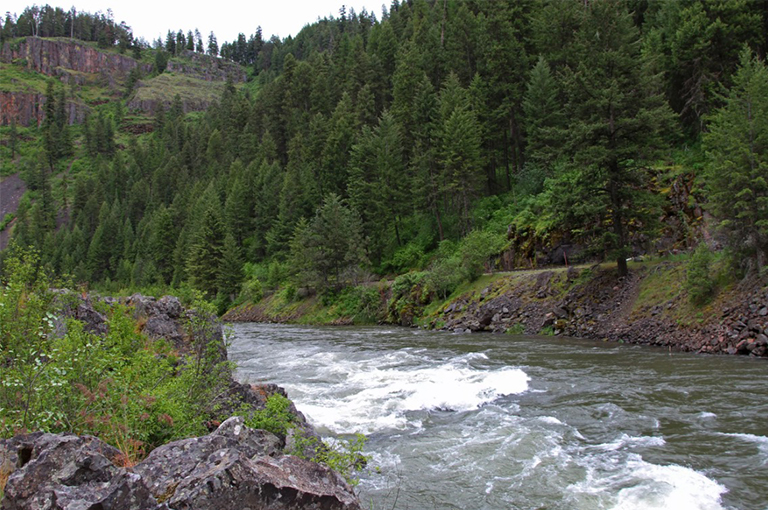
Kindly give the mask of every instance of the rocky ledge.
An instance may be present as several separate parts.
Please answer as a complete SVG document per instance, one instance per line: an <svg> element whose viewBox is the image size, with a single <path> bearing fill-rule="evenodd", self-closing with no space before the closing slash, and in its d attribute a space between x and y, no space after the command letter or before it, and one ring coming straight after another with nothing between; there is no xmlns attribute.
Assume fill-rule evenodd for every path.
<svg viewBox="0 0 768 510"><path fill-rule="evenodd" d="M221 423L210 420L209 435L175 441L156 448L136 466L119 450L95 437L37 432L0 441L0 483L5 482L4 497L0 502L0 510L228 510L236 508L280 510L284 509L355 510L361 508L358 499L346 481L332 470L317 463L284 453L296 450L295 437L321 439L292 402L288 410L293 416L292 429L283 437L245 426L243 417L233 416ZM177 298L168 295L158 299L137 294L123 299L76 295L68 291L57 291L61 319L57 321L55 335L63 335L66 330L65 316L81 321L85 329L97 335L107 334L108 320L102 312L105 306L123 305L132 309L139 330L151 339L164 339L181 353L190 352L201 341L220 345L222 360L227 356L222 325L215 317L184 308ZM288 398L285 390L273 384L248 385L229 379L216 403L224 417L235 413L245 405L254 410L264 409L268 398L276 393Z"/></svg>
<svg viewBox="0 0 768 510"><path fill-rule="evenodd" d="M361 507L351 488L338 474L319 464L281 453L279 438L268 432L246 428L241 417L232 417L224 422L210 435L173 442L155 449L145 460L134 466L126 466L120 451L92 436L34 433L0 441L0 473L8 476L0 510L72 510L76 509L107 510L150 510L173 509L181 510L280 509L354 510Z"/></svg>

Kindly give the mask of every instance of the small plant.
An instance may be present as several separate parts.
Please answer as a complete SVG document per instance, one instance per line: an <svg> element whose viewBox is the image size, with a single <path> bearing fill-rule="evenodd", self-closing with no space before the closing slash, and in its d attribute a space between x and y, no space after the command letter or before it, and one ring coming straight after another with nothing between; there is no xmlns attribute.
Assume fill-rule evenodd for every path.
<svg viewBox="0 0 768 510"><path fill-rule="evenodd" d="M525 326L521 323L515 323L510 327L506 329L505 333L512 335L520 335L524 334L525 328Z"/></svg>
<svg viewBox="0 0 768 510"><path fill-rule="evenodd" d="M293 448L288 453L301 458L308 458L333 470L343 477L351 487L358 486L360 479L355 475L366 467L370 458L362 453L366 442L366 437L359 433L348 439L337 439L327 443L315 437L309 437L297 434Z"/></svg>
<svg viewBox="0 0 768 510"><path fill-rule="evenodd" d="M242 410L246 416L245 423L248 427L265 430L283 438L286 436L288 430L293 424L296 418L290 410L290 400L279 394L275 393L268 397L264 409L254 410L248 406L243 408Z"/></svg>

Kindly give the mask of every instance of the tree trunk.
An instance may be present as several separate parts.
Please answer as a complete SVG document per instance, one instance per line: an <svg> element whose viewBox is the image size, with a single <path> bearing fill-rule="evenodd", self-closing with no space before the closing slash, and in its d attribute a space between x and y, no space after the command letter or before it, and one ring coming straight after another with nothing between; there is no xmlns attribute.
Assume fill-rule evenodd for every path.
<svg viewBox="0 0 768 510"><path fill-rule="evenodd" d="M620 278L628 275L628 266L626 258L622 256L617 258L617 271Z"/></svg>

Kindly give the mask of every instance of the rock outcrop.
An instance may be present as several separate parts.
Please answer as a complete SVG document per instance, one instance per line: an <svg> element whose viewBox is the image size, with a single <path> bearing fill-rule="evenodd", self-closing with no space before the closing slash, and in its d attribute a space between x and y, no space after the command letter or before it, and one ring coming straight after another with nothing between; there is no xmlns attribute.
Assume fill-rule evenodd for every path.
<svg viewBox="0 0 768 510"><path fill-rule="evenodd" d="M23 61L28 69L49 76L56 76L68 83L82 85L81 79L69 72L98 75L110 88L121 86L132 69L139 67L147 74L151 71L152 66L148 64L141 64L131 57L101 50L85 43L73 39L28 37L21 41L7 42L0 52L0 61L7 63Z"/></svg>
<svg viewBox="0 0 768 510"><path fill-rule="evenodd" d="M71 86L76 90L85 85L93 85L107 89L110 95L119 96L123 94L126 81L132 70L138 68L143 76L148 76L153 70L153 65L139 62L130 56L102 50L90 44L67 38L50 38L28 37L24 39L6 42L0 50L0 62L22 66L27 70L54 77ZM175 85L193 91L203 82L220 82L220 87L228 80L238 84L247 80L245 69L233 62L186 50L179 58L173 58L167 63L166 72L188 77L187 82ZM40 125L44 118L45 94L21 83L18 90L0 91L0 125L9 125L14 118L20 126ZM172 103L173 95L167 97L135 98L128 103L130 109L152 113L160 105L167 107ZM69 96L66 105L69 124L81 123L90 110L84 101ZM186 94L183 100L184 112L205 110L212 101L199 94ZM137 89L147 86L147 82L141 81L136 85Z"/></svg>
<svg viewBox="0 0 768 510"><path fill-rule="evenodd" d="M41 125L45 116L45 95L37 92L14 92L0 91L0 125L10 125L15 118L17 125L27 126L34 125ZM74 101L68 101L65 107L68 124L79 123L83 121L89 110L84 104Z"/></svg>
<svg viewBox="0 0 768 510"><path fill-rule="evenodd" d="M225 82L228 80L234 83L242 83L246 81L247 75L244 69L239 65L230 61L195 52L186 49L181 55L182 59L170 59L165 70L177 74L181 74L205 81L218 81Z"/></svg>
<svg viewBox="0 0 768 510"><path fill-rule="evenodd" d="M281 453L278 438L268 432L246 428L241 417L232 417L223 423L211 435L173 442L155 449L145 460L133 467L126 467L119 451L94 437L63 434L33 434L0 441L0 467L9 474L0 510L79 509L126 510L225 510L240 508L280 510L285 509L357 510L361 506L349 485L333 471L319 464Z"/></svg>
<svg viewBox="0 0 768 510"><path fill-rule="evenodd" d="M315 452L305 452L305 459L284 453L297 451L293 437L321 439L292 401L287 409L293 416L290 430L279 436L267 431L248 428L240 413L263 410L270 396L277 394L287 398L285 390L273 384L249 385L230 379L216 400L217 416L235 415L219 424L214 418L208 424L212 434L175 441L156 448L141 462L133 466L125 454L95 437L37 432L0 441L0 481L7 479L0 510L189 510L226 510L240 508L279 510L283 509L356 510L361 507L348 483L331 469L309 460ZM223 360L226 353L221 323L213 316L185 308L177 298L165 295L159 299L138 294L120 300L57 290L57 300L62 316L80 320L85 330L101 337L107 333L108 323L104 308L120 304L129 307L143 332L152 339L165 339L180 352L194 353L201 341L221 344ZM59 319L55 334L64 335L67 322Z"/></svg>
<svg viewBox="0 0 768 510"><path fill-rule="evenodd" d="M680 293L670 300L647 308L634 306L639 294L641 281L647 275L641 270L617 280L613 271L596 271L582 282L576 282L582 271L572 267L567 271L546 271L500 279L478 293L463 296L446 306L430 322L431 327L458 332L474 332L487 331L499 333L551 334L590 339L660 346L691 352L729 354L744 354L768 358L768 292L761 286L739 289L727 301L733 305L723 307L719 316L708 317L699 323L681 324L671 312L684 304L687 295Z"/></svg>

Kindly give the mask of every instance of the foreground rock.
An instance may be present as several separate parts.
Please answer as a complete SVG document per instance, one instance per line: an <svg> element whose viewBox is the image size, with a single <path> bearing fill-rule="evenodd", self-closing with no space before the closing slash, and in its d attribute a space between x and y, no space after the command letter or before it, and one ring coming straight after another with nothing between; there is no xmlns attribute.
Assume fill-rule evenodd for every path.
<svg viewBox="0 0 768 510"><path fill-rule="evenodd" d="M122 467L124 457L119 451L94 437L37 433L0 441L0 468L11 471L0 510L78 510L82 509L121 510L226 510L239 508L279 510L284 509L355 510L361 507L350 486L333 471L319 464L281 453L279 438L267 432L246 427L241 417L232 417L210 435L173 442L156 449L141 463L132 468Z"/></svg>

